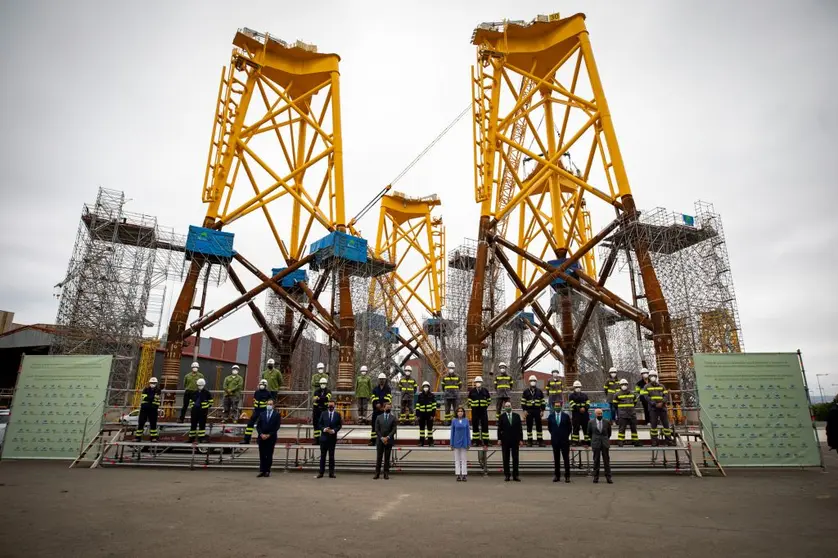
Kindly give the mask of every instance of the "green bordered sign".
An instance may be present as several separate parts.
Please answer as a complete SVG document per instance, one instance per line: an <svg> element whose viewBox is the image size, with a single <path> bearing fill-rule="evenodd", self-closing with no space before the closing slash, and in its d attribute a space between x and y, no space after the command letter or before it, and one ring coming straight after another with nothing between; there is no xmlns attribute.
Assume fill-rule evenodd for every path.
<svg viewBox="0 0 838 558"><path fill-rule="evenodd" d="M747 467L818 466L821 462L820 451L809 413L809 407L798 357L796 353L739 353L735 354L695 354L694 358L703 434L708 445L713 448L721 465Z"/></svg>
<svg viewBox="0 0 838 558"><path fill-rule="evenodd" d="M113 356L45 356L33 355L24 357L20 374L12 403L10 420L4 440L3 458L20 459L73 459L78 456L81 441L85 434L85 419L87 419L87 432L97 432L101 424L102 412L101 404L105 399Z"/></svg>

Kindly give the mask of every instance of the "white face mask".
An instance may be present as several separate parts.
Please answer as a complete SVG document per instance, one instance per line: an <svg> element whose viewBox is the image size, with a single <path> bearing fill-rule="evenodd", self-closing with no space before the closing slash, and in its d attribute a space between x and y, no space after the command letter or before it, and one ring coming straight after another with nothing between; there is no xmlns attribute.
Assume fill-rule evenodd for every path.
<svg viewBox="0 0 838 558"><path fill-rule="evenodd" d="M616 378L616 373L609 373L609 374L612 379L615 378Z"/></svg>
<svg viewBox="0 0 838 558"><path fill-rule="evenodd" d="M430 388L428 386L424 386L423 389L423 391L428 392Z"/></svg>
<svg viewBox="0 0 838 558"><path fill-rule="evenodd" d="M454 374L454 368L448 368L448 373L450 374Z"/></svg>
<svg viewBox="0 0 838 558"><path fill-rule="evenodd" d="M628 390L628 386L626 385L621 385L621 389L624 391L627 391Z"/></svg>
<svg viewBox="0 0 838 558"><path fill-rule="evenodd" d="M158 385L157 383L154 383L150 384L150 387L154 389L155 387L156 389Z"/></svg>
<svg viewBox="0 0 838 558"><path fill-rule="evenodd" d="M233 375L238 375L239 372L238 369L233 369L232 372Z"/></svg>
<svg viewBox="0 0 838 558"><path fill-rule="evenodd" d="M267 385L265 384L260 384L258 388L263 390L267 388Z"/></svg>
<svg viewBox="0 0 838 558"><path fill-rule="evenodd" d="M274 407L273 405L267 405L266 408L267 410L272 411Z"/></svg>
<svg viewBox="0 0 838 558"><path fill-rule="evenodd" d="M406 371L405 373L405 377L410 377L411 373L410 371Z"/></svg>
<svg viewBox="0 0 838 558"><path fill-rule="evenodd" d="M575 386L574 391L578 393L579 392L581 392L581 387L576 387Z"/></svg>
<svg viewBox="0 0 838 558"><path fill-rule="evenodd" d="M650 382L655 383L657 382L657 377L651 377L649 378Z"/></svg>
<svg viewBox="0 0 838 558"><path fill-rule="evenodd" d="M534 382L530 382L530 386L533 387L535 387L537 384L537 382L533 381Z"/></svg>
<svg viewBox="0 0 838 558"><path fill-rule="evenodd" d="M478 388L480 388L482 386L482 382L475 382L475 386Z"/></svg>
<svg viewBox="0 0 838 558"><path fill-rule="evenodd" d="M364 377L367 373L367 371L361 371L361 375L364 375Z"/></svg>

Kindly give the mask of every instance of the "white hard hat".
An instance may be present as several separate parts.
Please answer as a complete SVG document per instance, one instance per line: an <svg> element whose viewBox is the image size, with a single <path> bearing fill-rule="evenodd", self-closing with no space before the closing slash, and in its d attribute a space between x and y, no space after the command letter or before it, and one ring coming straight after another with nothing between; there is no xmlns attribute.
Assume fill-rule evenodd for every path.
<svg viewBox="0 0 838 558"><path fill-rule="evenodd" d="M366 365L362 365L360 368L360 371L364 372L368 371L368 367Z"/></svg>
<svg viewBox="0 0 838 558"><path fill-rule="evenodd" d="M412 367L410 365L406 365L404 368L404 372L412 372Z"/></svg>
<svg viewBox="0 0 838 558"><path fill-rule="evenodd" d="M239 368L239 366L237 365L233 365L231 369L236 370L240 369Z"/></svg>
<svg viewBox="0 0 838 558"><path fill-rule="evenodd" d="M641 374L649 374L649 370L647 368L643 367L642 369L641 367Z"/></svg>
<svg viewBox="0 0 838 558"><path fill-rule="evenodd" d="M453 361L449 361L447 365L447 368L451 369L455 368L455 363Z"/></svg>
<svg viewBox="0 0 838 558"><path fill-rule="evenodd" d="M322 362L318 362L316 367L318 370L322 370L326 368Z"/></svg>
<svg viewBox="0 0 838 558"><path fill-rule="evenodd" d="M203 387L206 385L206 381L202 378L201 378L197 380L197 386L199 387Z"/></svg>
<svg viewBox="0 0 838 558"><path fill-rule="evenodd" d="M500 362L498 365L499 368L507 368L507 363L503 362Z"/></svg>
<svg viewBox="0 0 838 558"><path fill-rule="evenodd" d="M574 380L573 387L575 387L573 388L580 387L581 389L582 385L581 381L577 380L575 382Z"/></svg>
<svg viewBox="0 0 838 558"><path fill-rule="evenodd" d="M196 361L191 364L191 368L199 368L199 363Z"/></svg>
<svg viewBox="0 0 838 558"><path fill-rule="evenodd" d="M268 359L267 363L268 365L275 364L275 363L274 359L270 358L272 359Z"/></svg>
<svg viewBox="0 0 838 558"><path fill-rule="evenodd" d="M426 386L430 386L430 382L428 381L424 381L422 385L423 387Z"/></svg>
<svg viewBox="0 0 838 558"><path fill-rule="evenodd" d="M321 378L319 382L320 386L325 385L328 383L326 378Z"/></svg>
<svg viewBox="0 0 838 558"><path fill-rule="evenodd" d="M628 385L628 380L624 378L622 379L620 379L619 384L622 385Z"/></svg>
<svg viewBox="0 0 838 558"><path fill-rule="evenodd" d="M615 367L611 367L609 370L609 374L615 373L614 374L618 373L617 372L617 369Z"/></svg>
<svg viewBox="0 0 838 558"><path fill-rule="evenodd" d="M267 380L263 379L259 381L259 384L260 386L263 385L267 386Z"/></svg>
<svg viewBox="0 0 838 558"><path fill-rule="evenodd" d="M151 377L149 381L149 383L154 384L158 383L158 379L155 377Z"/></svg>
<svg viewBox="0 0 838 558"><path fill-rule="evenodd" d="M531 375L528 380L528 381L532 382L533 381L537 381L537 379L535 375Z"/></svg>
<svg viewBox="0 0 838 558"><path fill-rule="evenodd" d="M481 376L477 376L474 381L475 383L479 382L482 383L483 381L482 377Z"/></svg>
<svg viewBox="0 0 838 558"><path fill-rule="evenodd" d="M381 372L378 376L378 379L386 379L387 377L385 373Z"/></svg>

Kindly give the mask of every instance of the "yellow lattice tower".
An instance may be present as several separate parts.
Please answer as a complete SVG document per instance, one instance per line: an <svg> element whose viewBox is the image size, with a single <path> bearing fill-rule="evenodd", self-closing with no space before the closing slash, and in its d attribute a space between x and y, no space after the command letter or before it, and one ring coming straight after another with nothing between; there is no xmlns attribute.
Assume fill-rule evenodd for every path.
<svg viewBox="0 0 838 558"><path fill-rule="evenodd" d="M410 333L409 341L417 343L433 370L440 376L444 373L444 362L411 308L421 308L432 316L439 318L443 302L445 267L445 245L444 226L441 218L431 214L441 203L436 195L419 198L410 197L397 192L382 197L374 256L378 258L388 260L396 266L392 272L378 278L377 285L384 297L384 309L389 323L402 322ZM370 295L374 296L376 288L374 283Z"/></svg>
<svg viewBox="0 0 838 558"><path fill-rule="evenodd" d="M150 339L143 342L140 353L134 392L132 400L132 408L139 408L141 401L141 395L142 391L147 385L151 377L153 372L156 350L160 344L159 339Z"/></svg>
<svg viewBox="0 0 838 558"><path fill-rule="evenodd" d="M545 288L541 280L549 266L557 267L568 259L578 260L572 271L596 285L596 264L590 246L599 240L591 232L591 216L612 220L615 214L636 220L637 212L582 13L564 18L556 14L538 17L531 22L513 21L480 24L475 30L471 41L477 48L477 61L472 73L475 166L474 181L475 201L482 207L474 285L467 324L467 370L469 381L482 372L482 344L488 332L482 323L482 296L489 241L498 238L519 251L511 276L519 293L538 284L538 290ZM667 309L645 245L641 239L635 246L651 314L644 325L654 325L653 333L661 381L678 384ZM563 350L567 381L576 379L575 354L579 336L574 334L569 291L559 286L561 331L556 331L532 294L531 304L534 312ZM505 267L512 265L495 251L495 255Z"/></svg>

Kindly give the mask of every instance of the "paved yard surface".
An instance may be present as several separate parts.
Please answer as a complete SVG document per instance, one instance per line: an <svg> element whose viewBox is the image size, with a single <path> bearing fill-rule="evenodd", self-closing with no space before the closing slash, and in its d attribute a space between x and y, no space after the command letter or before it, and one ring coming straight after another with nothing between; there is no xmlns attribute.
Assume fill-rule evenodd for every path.
<svg viewBox="0 0 838 558"><path fill-rule="evenodd" d="M254 472L238 471L122 468L68 470L64 464L36 462L0 462L0 556L252 556L439 556L443 555L532 556L543 551L578 557L591 556L650 556L656 550L664 556L825 556L834 553L835 522L838 517L838 456L827 454L827 470L730 472L728 478L697 479L683 476L616 476L613 486L578 477L570 484L552 483L546 475L523 476L522 483L505 483L497 475L486 479L474 476L466 483L457 483L451 475L395 475L389 480L372 481L371 474L338 473L338 478L315 480L310 473L275 473L270 479L257 479Z"/></svg>

